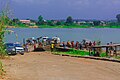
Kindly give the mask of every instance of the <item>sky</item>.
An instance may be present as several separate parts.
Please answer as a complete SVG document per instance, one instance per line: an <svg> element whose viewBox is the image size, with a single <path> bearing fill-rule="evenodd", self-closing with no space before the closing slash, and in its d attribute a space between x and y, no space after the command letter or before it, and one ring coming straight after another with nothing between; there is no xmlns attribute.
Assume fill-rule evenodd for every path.
<svg viewBox="0 0 120 80"><path fill-rule="evenodd" d="M14 14L15 19L16 18L23 19L31 18L29 19L37 19L39 15L41 15L45 18L43 19L66 19L68 16L72 16L74 20L75 19L99 19L106 20L115 19L116 15L120 13L120 0L0 0L0 4L2 4L6 2L7 1L11 2L10 3L10 7ZM0 5L0 10L3 6Z"/></svg>

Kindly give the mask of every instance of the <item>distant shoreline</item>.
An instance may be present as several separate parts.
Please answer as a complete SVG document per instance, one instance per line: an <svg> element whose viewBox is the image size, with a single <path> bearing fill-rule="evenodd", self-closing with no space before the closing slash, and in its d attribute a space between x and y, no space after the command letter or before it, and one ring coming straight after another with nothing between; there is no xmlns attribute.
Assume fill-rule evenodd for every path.
<svg viewBox="0 0 120 80"><path fill-rule="evenodd" d="M8 26L5 28L67 28L71 29L76 28L87 28L85 29L89 28L88 29L101 28L105 28L106 29L107 28L116 29L114 28L119 29L120 29L120 27L114 27L102 26L88 27L90 26L86 27L84 27L78 26L80 27L76 26L78 27L74 26L46 26L40 25L42 26L32 26L24 27L18 26L20 27L16 26Z"/></svg>

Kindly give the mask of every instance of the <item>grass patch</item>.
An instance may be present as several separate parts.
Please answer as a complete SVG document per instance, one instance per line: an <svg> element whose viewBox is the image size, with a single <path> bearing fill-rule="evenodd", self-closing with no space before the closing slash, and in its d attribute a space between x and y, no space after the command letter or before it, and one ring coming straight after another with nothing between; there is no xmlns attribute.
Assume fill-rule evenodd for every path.
<svg viewBox="0 0 120 80"><path fill-rule="evenodd" d="M120 56L115 56L117 57L113 57L120 60Z"/></svg>
<svg viewBox="0 0 120 80"><path fill-rule="evenodd" d="M105 26L96 26L92 27L94 26L84 25L68 25L70 26L64 25L52 25L54 26L46 25L41 25L37 27L42 28L92 28L90 27L97 28L120 28L120 26L114 26L116 25L111 26L107 26L109 25ZM21 25L20 27L22 27ZM24 25L24 27L25 27L25 26Z"/></svg>
<svg viewBox="0 0 120 80"><path fill-rule="evenodd" d="M102 53L101 52L100 57L107 57L106 53Z"/></svg>
<svg viewBox="0 0 120 80"><path fill-rule="evenodd" d="M15 27L25 28L29 28L29 26L25 24L19 24L14 26L17 26Z"/></svg>
<svg viewBox="0 0 120 80"><path fill-rule="evenodd" d="M40 25L39 28L90 28L88 26L84 25L71 25L67 26L65 25L61 25L57 26L57 25L52 26L46 25Z"/></svg>
<svg viewBox="0 0 120 80"><path fill-rule="evenodd" d="M76 50L72 49L67 52L57 52L59 51L53 52L53 54L60 55L64 55L65 53L65 55L78 56L90 56L89 52L88 51L80 50ZM107 57L106 54L107 53L102 53L101 52L100 57ZM95 53L91 54L94 55L94 54Z"/></svg>
<svg viewBox="0 0 120 80"><path fill-rule="evenodd" d="M76 50L72 49L69 51L65 53L70 54L83 56L89 56L89 52L81 50Z"/></svg>

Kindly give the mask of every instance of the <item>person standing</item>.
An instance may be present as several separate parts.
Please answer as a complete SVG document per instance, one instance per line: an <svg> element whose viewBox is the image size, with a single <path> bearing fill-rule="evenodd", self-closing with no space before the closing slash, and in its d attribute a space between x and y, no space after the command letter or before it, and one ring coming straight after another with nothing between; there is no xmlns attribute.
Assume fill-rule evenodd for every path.
<svg viewBox="0 0 120 80"><path fill-rule="evenodd" d="M29 47L28 42L25 46L25 51L28 52L29 52Z"/></svg>
<svg viewBox="0 0 120 80"><path fill-rule="evenodd" d="M93 44L93 46L96 46L96 41L94 41Z"/></svg>
<svg viewBox="0 0 120 80"><path fill-rule="evenodd" d="M51 52L53 52L54 48L55 44L54 46L54 43L51 43Z"/></svg>
<svg viewBox="0 0 120 80"><path fill-rule="evenodd" d="M80 42L79 45L80 50L82 50L82 44Z"/></svg>
<svg viewBox="0 0 120 80"><path fill-rule="evenodd" d="M36 43L34 43L34 51L36 48Z"/></svg>

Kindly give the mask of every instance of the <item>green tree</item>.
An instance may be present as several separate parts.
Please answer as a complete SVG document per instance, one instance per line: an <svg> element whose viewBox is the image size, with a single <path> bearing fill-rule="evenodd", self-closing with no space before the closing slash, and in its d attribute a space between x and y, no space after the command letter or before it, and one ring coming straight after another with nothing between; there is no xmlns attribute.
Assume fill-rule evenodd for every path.
<svg viewBox="0 0 120 80"><path fill-rule="evenodd" d="M9 23L10 19L8 16L10 16L9 13L9 9L8 8L9 3L6 4L8 5L4 7L8 7L7 8L4 8L0 13L0 57L2 57L3 58L6 54L7 56L6 50L4 44L5 33L10 33L14 31L8 30L7 31L7 27Z"/></svg>
<svg viewBox="0 0 120 80"><path fill-rule="evenodd" d="M93 21L93 25L95 26L99 26L101 22L99 21Z"/></svg>
<svg viewBox="0 0 120 80"><path fill-rule="evenodd" d="M40 15L38 18L38 23L36 24L40 25L44 24L44 21L42 16Z"/></svg>
<svg viewBox="0 0 120 80"><path fill-rule="evenodd" d="M53 20L47 20L47 25L52 26L54 26Z"/></svg>
<svg viewBox="0 0 120 80"><path fill-rule="evenodd" d="M62 25L61 21L57 21L56 25Z"/></svg>
<svg viewBox="0 0 120 80"><path fill-rule="evenodd" d="M73 18L70 16L68 16L66 20L66 24L69 25L71 25L73 22Z"/></svg>
<svg viewBox="0 0 120 80"><path fill-rule="evenodd" d="M120 14L117 14L116 17L119 24L120 22Z"/></svg>
<svg viewBox="0 0 120 80"><path fill-rule="evenodd" d="M13 21L15 24L19 24L20 22L21 21L17 18L14 18Z"/></svg>
<svg viewBox="0 0 120 80"><path fill-rule="evenodd" d="M11 20L10 19L9 24L10 26L14 26L16 24Z"/></svg>
<svg viewBox="0 0 120 80"><path fill-rule="evenodd" d="M4 15L0 15L0 22L1 20L0 25L0 55L2 58L5 54L6 56L6 53L4 43L4 35L6 31L6 21L7 23L6 19L7 20L5 15L3 14Z"/></svg>

